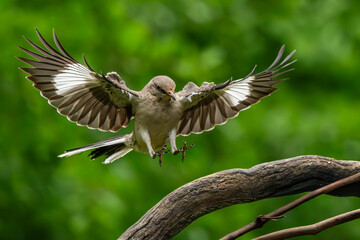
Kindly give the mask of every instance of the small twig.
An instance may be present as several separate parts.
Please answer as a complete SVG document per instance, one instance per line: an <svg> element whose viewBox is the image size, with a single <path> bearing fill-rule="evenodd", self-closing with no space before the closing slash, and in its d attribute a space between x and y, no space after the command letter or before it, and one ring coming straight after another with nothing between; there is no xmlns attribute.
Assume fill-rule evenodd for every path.
<svg viewBox="0 0 360 240"><path fill-rule="evenodd" d="M232 240L237 238L255 229L260 228L266 223L275 217L282 215L287 212L300 205L307 201L308 201L322 194L328 193L336 189L355 182L360 181L360 172L358 173L330 184L315 190L278 209L268 214L257 217L254 221L247 225L233 232L226 235L219 240Z"/></svg>
<svg viewBox="0 0 360 240"><path fill-rule="evenodd" d="M257 220L260 221L267 220L271 220L275 221L279 219L285 218L285 217L284 215L280 216L276 216L270 217L265 215L261 215L257 217Z"/></svg>
<svg viewBox="0 0 360 240"><path fill-rule="evenodd" d="M345 223L351 221L355 219L360 218L360 209L355 210L335 216L316 223L315 224L297 227L282 230L270 233L259 237L252 240L276 240L289 238L299 236L310 235L314 235L322 231L331 227Z"/></svg>

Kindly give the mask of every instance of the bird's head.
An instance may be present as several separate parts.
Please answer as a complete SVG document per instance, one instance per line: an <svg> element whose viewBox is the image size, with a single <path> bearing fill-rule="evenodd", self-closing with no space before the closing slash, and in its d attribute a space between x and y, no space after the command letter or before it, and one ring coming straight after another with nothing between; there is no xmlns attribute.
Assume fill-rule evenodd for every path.
<svg viewBox="0 0 360 240"><path fill-rule="evenodd" d="M166 76L155 76L150 82L150 93L156 97L160 100L164 98L168 98L170 101L170 97L171 98L176 101L175 91L176 85L174 81L170 78Z"/></svg>

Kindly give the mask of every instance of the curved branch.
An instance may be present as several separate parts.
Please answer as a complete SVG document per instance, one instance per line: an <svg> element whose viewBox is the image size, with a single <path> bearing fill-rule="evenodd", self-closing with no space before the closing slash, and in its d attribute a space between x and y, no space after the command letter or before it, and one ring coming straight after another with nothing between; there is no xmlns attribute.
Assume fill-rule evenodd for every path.
<svg viewBox="0 0 360 240"><path fill-rule="evenodd" d="M195 180L177 189L165 197L124 233L119 239L171 239L178 233L196 219L204 215L219 209L236 204L246 203L268 198L290 195L313 190L338 180L352 175L360 171L360 162L354 161L341 161L330 158L310 155L311 156L301 156L288 159L265 163L257 165L249 169L234 169L218 172ZM360 181L335 190L329 194L340 196L355 196L360 197Z"/></svg>
<svg viewBox="0 0 360 240"><path fill-rule="evenodd" d="M360 209L352 211L335 216L316 223L315 224L297 227L281 230L274 232L256 238L253 240L270 240L285 239L299 236L310 235L315 235L322 231L331 227L351 221L360 218Z"/></svg>

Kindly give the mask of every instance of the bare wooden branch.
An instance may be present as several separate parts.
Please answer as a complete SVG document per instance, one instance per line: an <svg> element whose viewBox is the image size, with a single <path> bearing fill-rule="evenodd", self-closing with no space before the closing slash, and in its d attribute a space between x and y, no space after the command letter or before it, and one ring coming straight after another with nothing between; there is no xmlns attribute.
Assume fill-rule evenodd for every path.
<svg viewBox="0 0 360 240"><path fill-rule="evenodd" d="M328 193L334 190L352 183L360 181L360 171L355 174L337 181L315 190L283 206L268 214L257 217L254 221L247 225L233 232L228 234L219 240L233 240L255 229L260 228L266 223L271 220L279 218L283 214L291 210L307 201L308 201L322 194Z"/></svg>
<svg viewBox="0 0 360 240"><path fill-rule="evenodd" d="M345 223L356 219L360 218L360 209L355 210L335 216L319 222L311 225L304 226L291 228L278 231L255 238L254 240L274 240L285 239L298 236L310 235L314 235L322 231L331 227Z"/></svg>
<svg viewBox="0 0 360 240"><path fill-rule="evenodd" d="M255 166L249 169L232 169L212 174L193 181L177 189L165 197L124 233L118 239L171 239L178 233L196 219L204 215L219 209L236 204L252 202L267 198L277 197L311 191L338 180L352 175L360 171L360 162L356 161L340 161L326 157L312 156L301 156L288 159L265 163ZM329 194L340 196L355 196L360 197L360 183L358 182L337 189Z"/></svg>

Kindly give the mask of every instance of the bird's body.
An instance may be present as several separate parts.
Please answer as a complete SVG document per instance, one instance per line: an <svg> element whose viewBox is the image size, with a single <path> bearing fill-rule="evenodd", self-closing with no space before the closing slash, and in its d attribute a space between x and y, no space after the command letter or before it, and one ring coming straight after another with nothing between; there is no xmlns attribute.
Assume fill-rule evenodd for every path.
<svg viewBox="0 0 360 240"><path fill-rule="evenodd" d="M292 69L280 71L294 62L287 63L295 51L294 51L279 64L285 47L282 47L277 57L268 69L257 74L253 74L254 70L246 77L238 80L230 80L217 85L205 82L199 87L195 84L190 82L179 92L175 91L176 86L174 81L166 76L157 76L150 80L141 91L134 91L126 87L125 83L117 73L111 72L104 76L93 71L84 58L86 67L73 59L63 48L54 33L54 39L59 51L51 47L37 31L40 40L46 49L42 48L26 39L41 55L20 47L25 52L36 59L36 61L20 57L18 58L34 68L20 68L31 75L26 77L34 83L34 87L40 90L42 96L46 98L51 105L57 108L58 112L80 125L99 130L116 132L122 127L126 127L131 119L134 118L133 133L107 139L85 146L69 150L59 157L69 156L92 149L90 156L96 158L102 155L106 155L105 163L110 163L123 156L132 150L149 153L152 158L165 154L164 145L169 145L173 154L183 152L190 147L185 145L179 149L176 146L176 136L181 135L188 135L192 133L199 133L213 129L216 125L225 123L227 119L235 117L241 110L245 110L260 99L269 95L277 89L272 86L284 79L274 80L272 79Z"/></svg>
<svg viewBox="0 0 360 240"><path fill-rule="evenodd" d="M141 100L134 109L133 141L137 143L136 144L133 149L142 152L148 152L147 146L142 136L147 132L151 140L151 144L154 151L160 150L165 144L169 144L169 134L172 130L176 132L177 126L181 118L182 112L181 106L179 101L176 101L169 96L164 97L163 99L159 99L151 94L146 93L151 84L147 84L141 92L143 92L142 102ZM165 76L158 76L153 79L162 78L168 78Z"/></svg>

